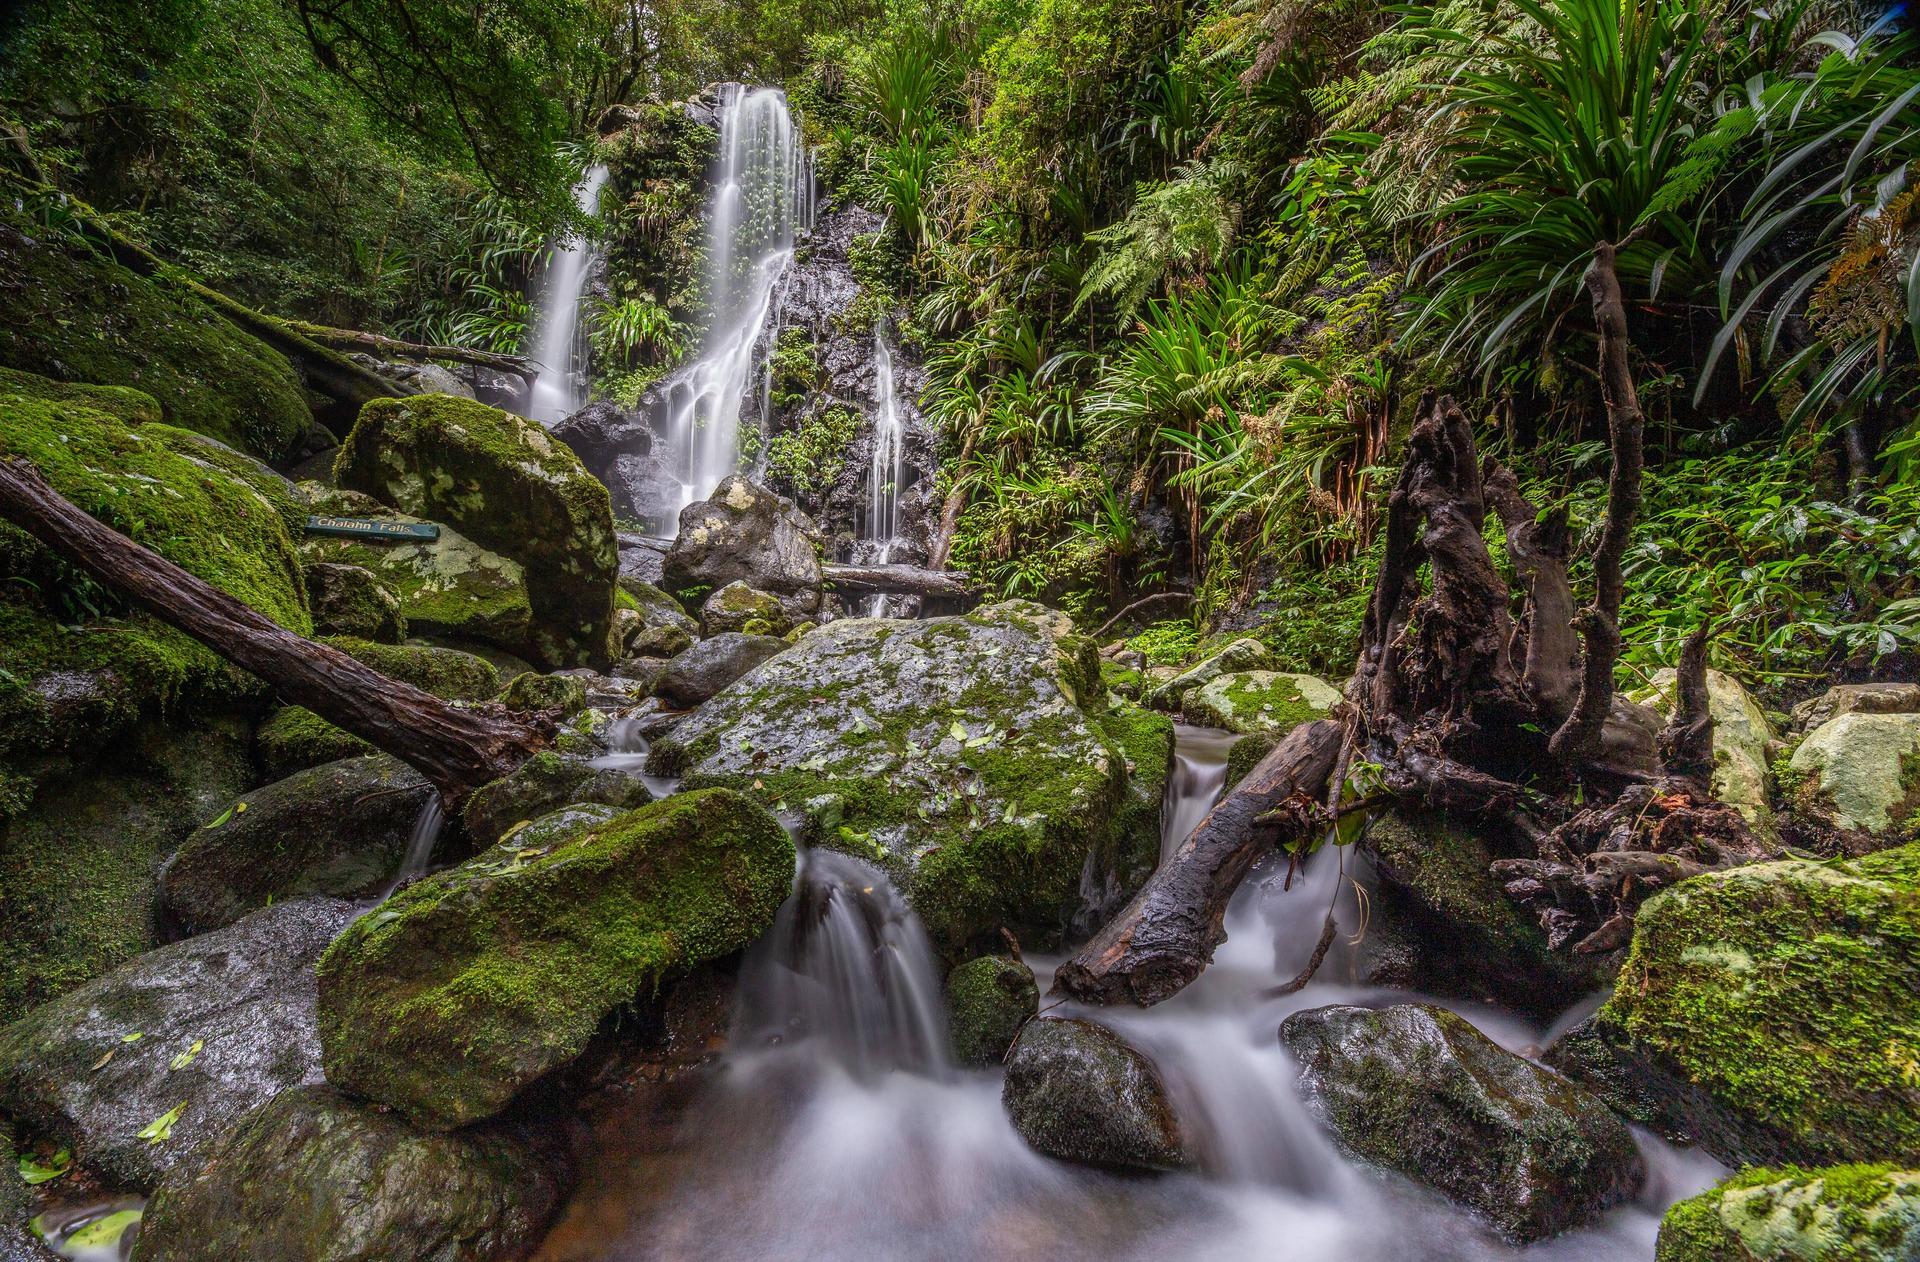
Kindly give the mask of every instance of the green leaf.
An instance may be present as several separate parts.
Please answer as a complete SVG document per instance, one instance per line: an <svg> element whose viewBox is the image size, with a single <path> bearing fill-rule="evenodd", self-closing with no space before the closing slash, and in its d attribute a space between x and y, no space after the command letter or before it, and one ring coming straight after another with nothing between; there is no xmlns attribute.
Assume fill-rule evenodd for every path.
<svg viewBox="0 0 1920 1262"><path fill-rule="evenodd" d="M29 1156L21 1156L17 1163L20 1176L27 1185L43 1184L61 1178L70 1171L72 1163L71 1149L61 1148L46 1165L37 1162Z"/></svg>
<svg viewBox="0 0 1920 1262"><path fill-rule="evenodd" d="M116 1246L130 1229L141 1220L143 1212L140 1208L130 1208L110 1213L85 1225L67 1237L63 1243L66 1248L100 1248Z"/></svg>
<svg viewBox="0 0 1920 1262"><path fill-rule="evenodd" d="M178 1122L188 1104L185 1100L178 1105L149 1123L137 1133L137 1137L144 1139L151 1144L157 1144L165 1141L170 1137L173 1126Z"/></svg>
<svg viewBox="0 0 1920 1262"><path fill-rule="evenodd" d="M143 1031L135 1031L122 1035L120 1041L124 1044L128 1044L136 1042L145 1036Z"/></svg>
<svg viewBox="0 0 1920 1262"><path fill-rule="evenodd" d="M176 1055L172 1060L170 1066L172 1070L180 1070L190 1065L203 1049L204 1041L196 1038L187 1050Z"/></svg>
<svg viewBox="0 0 1920 1262"><path fill-rule="evenodd" d="M969 739L969 734L964 726L956 719L951 724L948 734L954 740L963 744Z"/></svg>

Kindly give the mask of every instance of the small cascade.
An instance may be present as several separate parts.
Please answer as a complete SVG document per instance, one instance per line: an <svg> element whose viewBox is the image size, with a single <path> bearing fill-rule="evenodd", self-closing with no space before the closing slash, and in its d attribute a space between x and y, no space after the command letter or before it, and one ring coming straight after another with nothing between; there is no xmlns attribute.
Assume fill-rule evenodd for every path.
<svg viewBox="0 0 1920 1262"><path fill-rule="evenodd" d="M615 770L638 776L656 800L667 797L679 790L679 778L654 775L645 772L651 745L643 733L643 725L639 719L628 717L614 720L608 725L604 740L608 752L590 760L590 765L597 769Z"/></svg>
<svg viewBox="0 0 1920 1262"><path fill-rule="evenodd" d="M873 447L869 475L869 504L866 523L866 539L879 542L873 559L879 564L889 563L899 532L899 492L904 479L904 450L902 420L897 400L892 358L883 319L876 323L874 334L875 393L876 405L873 417ZM885 606L885 595L874 596L866 612L870 616L880 616Z"/></svg>
<svg viewBox="0 0 1920 1262"><path fill-rule="evenodd" d="M550 427L572 413L585 403L586 331L581 309L585 288L600 251L595 239L571 234L554 244L534 326L531 355L539 370L528 405L528 418ZM577 208L589 216L597 216L601 190L608 179L608 169L597 165L589 169L574 191Z"/></svg>
<svg viewBox="0 0 1920 1262"><path fill-rule="evenodd" d="M406 883L426 873L435 847L444 829L445 821L444 809L439 793L430 794L417 813L408 844L400 865L391 881L379 898L383 901Z"/></svg>
<svg viewBox="0 0 1920 1262"><path fill-rule="evenodd" d="M742 971L741 1010L734 1036L740 1046L789 1050L813 1064L832 1063L861 1078L892 1069L939 1077L947 1071L947 1043L941 976L929 938L902 896L879 869L848 855L808 848L800 852L792 894L779 911L772 931L757 945Z"/></svg>
<svg viewBox="0 0 1920 1262"><path fill-rule="evenodd" d="M679 372L667 392L667 442L676 462L679 503L659 507L670 522L685 505L706 497L723 478L738 469L741 414L750 392L761 409L769 385L770 327L777 315L778 290L792 260L796 234L809 226L812 210L812 170L783 92L777 89L752 89L727 84L722 105L720 168L712 195L707 235L710 321L699 357Z"/></svg>

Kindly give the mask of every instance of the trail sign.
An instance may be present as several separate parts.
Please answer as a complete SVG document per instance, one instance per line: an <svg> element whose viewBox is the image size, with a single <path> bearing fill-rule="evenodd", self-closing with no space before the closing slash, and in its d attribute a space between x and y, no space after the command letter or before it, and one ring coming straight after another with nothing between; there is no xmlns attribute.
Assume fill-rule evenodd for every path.
<svg viewBox="0 0 1920 1262"><path fill-rule="evenodd" d="M304 529L309 533L355 537L380 541L432 541L439 537L439 526L429 523L407 523L365 518L324 515L309 515Z"/></svg>

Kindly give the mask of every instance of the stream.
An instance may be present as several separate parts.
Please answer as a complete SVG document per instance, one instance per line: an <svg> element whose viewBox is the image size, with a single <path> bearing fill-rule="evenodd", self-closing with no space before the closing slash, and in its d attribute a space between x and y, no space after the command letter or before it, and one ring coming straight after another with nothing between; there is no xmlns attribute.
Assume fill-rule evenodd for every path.
<svg viewBox="0 0 1920 1262"><path fill-rule="evenodd" d="M1344 924L1355 924L1353 855L1323 851L1287 886L1284 861L1258 867L1237 893L1227 916L1228 939L1205 974L1178 997L1150 1010L1047 1007L1051 1015L1084 1015L1110 1025L1154 1059L1202 1156L1200 1171L1148 1177L1106 1173L1041 1157L1016 1134L1000 1104L1001 1073L955 1069L945 1053L942 980L922 929L883 875L851 858L803 853L793 897L744 967L729 1051L668 1136L625 1118L603 1122L574 1202L538 1257L544 1262L641 1262L697 1256L706 1259L1189 1259L1482 1262L1522 1256L1561 1262L1649 1259L1662 1212L1673 1201L1707 1187L1725 1173L1717 1163L1638 1134L1651 1173L1642 1195L1584 1228L1522 1250L1504 1243L1477 1219L1404 1181L1345 1160L1305 1110L1275 1030L1288 1013L1329 1004L1443 1003L1511 1051L1536 1049L1549 1031L1509 1012L1348 983L1354 959L1343 941L1305 990L1277 1000L1265 992L1298 972L1313 949L1328 900L1341 899ZM1181 726L1163 817L1163 851L1204 815L1224 788L1226 734ZM1030 958L1044 996L1057 960Z"/></svg>

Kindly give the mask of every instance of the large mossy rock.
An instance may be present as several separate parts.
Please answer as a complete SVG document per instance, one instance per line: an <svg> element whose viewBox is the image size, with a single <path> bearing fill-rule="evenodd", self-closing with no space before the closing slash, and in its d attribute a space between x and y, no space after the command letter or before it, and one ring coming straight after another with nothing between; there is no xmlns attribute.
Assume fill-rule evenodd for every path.
<svg viewBox="0 0 1920 1262"><path fill-rule="evenodd" d="M492 845L515 827L576 803L595 803L629 810L644 806L654 799L642 776L620 768L594 766L591 758L544 749L527 759L509 775L478 788L462 808L462 822L470 838L480 846Z"/></svg>
<svg viewBox="0 0 1920 1262"><path fill-rule="evenodd" d="M136 388L155 400L166 421L275 462L287 456L314 424L297 371L283 355L237 328L180 282L136 275L95 247L28 223L9 208L0 215L0 275L7 277L0 307L0 365L69 383L91 383Z"/></svg>
<svg viewBox="0 0 1920 1262"><path fill-rule="evenodd" d="M1712 1189L1674 1205L1662 1220L1655 1262L1909 1262L1920 1257L1920 1169L1883 1165L1849 1165L1815 1169L1746 1169Z"/></svg>
<svg viewBox="0 0 1920 1262"><path fill-rule="evenodd" d="M164 866L161 881L167 911L190 933L202 933L230 924L247 913L268 904L306 895L362 896L382 890L398 870L420 811L433 792L422 775L388 755L371 755L313 767L242 796L193 832Z"/></svg>
<svg viewBox="0 0 1920 1262"><path fill-rule="evenodd" d="M1640 907L1631 949L1609 1001L1555 1050L1556 1061L1601 1089L1618 1110L1674 1134L1696 1139L1724 1161L1742 1162L1920 1161L1920 873L1920 844L1848 861L1780 861L1709 873L1666 890Z"/></svg>
<svg viewBox="0 0 1920 1262"><path fill-rule="evenodd" d="M1769 796L1770 745L1777 736L1763 709L1740 682L1718 670L1706 671L1710 715L1714 721L1712 789L1716 797L1737 809L1750 826L1766 837L1778 836ZM1629 694L1631 699L1651 706L1663 719L1671 717L1676 673L1671 667L1655 671L1648 688Z"/></svg>
<svg viewBox="0 0 1920 1262"><path fill-rule="evenodd" d="M672 657L693 643L700 635L700 626L675 599L653 584L630 574L622 574L617 583L627 598L627 606L639 616L640 630L625 648L631 654L656 657Z"/></svg>
<svg viewBox="0 0 1920 1262"><path fill-rule="evenodd" d="M686 707L698 705L712 698L765 661L787 649L786 641L769 636L724 632L694 643L668 661L653 683L653 693L669 704Z"/></svg>
<svg viewBox="0 0 1920 1262"><path fill-rule="evenodd" d="M676 540L665 557L663 585L672 593L713 592L737 582L757 591L783 597L819 592L822 580L819 558L814 542L816 528L789 500L736 474L723 480L708 500L689 505L681 512Z"/></svg>
<svg viewBox="0 0 1920 1262"><path fill-rule="evenodd" d="M729 784L806 815L814 842L880 863L904 891L936 940L952 947L1003 925L1057 934L1076 908L1088 854L1141 831L1127 811L1127 745L1108 730L1111 714L1091 643L1073 632L1064 614L1016 600L965 615L911 622L857 618L830 623L764 663L707 702L653 745L653 770L684 775L687 786Z"/></svg>
<svg viewBox="0 0 1920 1262"><path fill-rule="evenodd" d="M61 495L299 635L311 630L293 531L303 516L284 482L253 460L198 434L161 424L128 425L119 415L77 402L49 400L0 388L0 457L24 456ZM37 778L27 762L52 753L91 759L118 733L142 717L254 695L259 686L199 643L146 615L119 607L96 587L76 584L73 572L12 527L0 523L0 570L17 579L0 590L0 814L23 807Z"/></svg>
<svg viewBox="0 0 1920 1262"><path fill-rule="evenodd" d="M402 1111L421 1125L441 1130L471 1123L499 1112L522 1088L576 1057L608 1013L700 965L741 949L767 928L792 883L794 843L770 813L739 793L716 791L683 793L616 818L555 836L530 828L474 858L409 886L355 925L328 951L319 968L321 1029L329 1082Z"/></svg>
<svg viewBox="0 0 1920 1262"><path fill-rule="evenodd" d="M1155 708L1179 710L1185 697L1193 690L1202 687L1223 675L1232 673L1270 670L1273 656L1261 641L1249 637L1231 641L1197 664L1155 685L1147 693L1146 704Z"/></svg>
<svg viewBox="0 0 1920 1262"><path fill-rule="evenodd" d="M1239 734L1284 734L1304 722L1323 717L1342 697L1336 688L1315 676L1272 671L1253 670L1223 673L1185 693L1181 705L1183 719L1190 724L1222 729Z"/></svg>
<svg viewBox="0 0 1920 1262"><path fill-rule="evenodd" d="M304 578L316 633L346 636L394 645L406 639L407 621L398 596L369 569L358 565L318 561L305 564Z"/></svg>
<svg viewBox="0 0 1920 1262"><path fill-rule="evenodd" d="M1910 824L1920 815L1920 713L1872 713L1855 710L1830 720L1810 732L1795 749L1788 766L1802 781L1793 791L1796 806L1843 830L1878 833Z"/></svg>
<svg viewBox="0 0 1920 1262"><path fill-rule="evenodd" d="M140 1262L417 1262L491 1262L524 1257L537 1245L567 1186L569 1160L562 1143L529 1127L491 1129L450 1135L418 1132L403 1120L323 1086L287 1091L258 1109L194 1163L170 1175L146 1210L138 1246Z"/></svg>
<svg viewBox="0 0 1920 1262"><path fill-rule="evenodd" d="M1048 1017L1026 1022L1009 1058L1001 1097L1015 1129L1036 1151L1064 1160L1117 1169L1160 1170L1188 1165L1192 1160L1162 1079L1151 1061L1108 1028L1085 1020Z"/></svg>
<svg viewBox="0 0 1920 1262"><path fill-rule="evenodd" d="M950 1036L955 1060L964 1065L979 1067L998 1065L1007 1056L1021 1027L1037 1014L1039 995L1033 970L1019 960L1003 955L987 955L965 962L951 971L946 982Z"/></svg>
<svg viewBox="0 0 1920 1262"><path fill-rule="evenodd" d="M539 665L548 669L608 665L614 586L618 572L617 550L608 493L571 451L531 421L473 401L445 394L373 401L365 407L337 458L334 475L342 486L367 493L401 511L448 524L485 547L514 559L522 567L533 615L530 646Z"/></svg>
<svg viewBox="0 0 1920 1262"><path fill-rule="evenodd" d="M228 928L146 953L50 1003L0 1032L0 1107L40 1135L72 1147L77 1161L112 1184L150 1190L165 1173L189 1161L242 1115L289 1087L320 1080L320 1055L314 1028L314 961L357 912L350 903L317 898L284 903L248 916Z"/></svg>
<svg viewBox="0 0 1920 1262"><path fill-rule="evenodd" d="M1434 1006L1400 1005L1382 1010L1335 1006L1295 1013L1282 1024L1280 1037L1297 1064L1307 1104L1350 1152L1436 1190L1483 1215L1511 1240L1543 1240L1633 1195L1646 1173L1631 1133L1595 1095L1565 1078L1498 1047L1457 1014Z"/></svg>
<svg viewBox="0 0 1920 1262"><path fill-rule="evenodd" d="M1507 895L1489 865L1504 854L1491 846L1484 830L1435 814L1410 815L1393 809L1371 819L1362 844L1374 862L1384 914L1411 949L1410 974L1401 980L1410 987L1435 994L1497 1003L1547 1017L1561 1011L1606 980L1602 962L1592 957L1574 957L1551 950L1536 919Z"/></svg>
<svg viewBox="0 0 1920 1262"><path fill-rule="evenodd" d="M246 789L253 779L245 722L234 715L206 714L189 730L150 721L114 738L100 762L72 764L45 779L29 811L0 822L0 1022L7 1021L151 948L158 940L159 866L183 839Z"/></svg>

